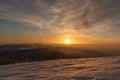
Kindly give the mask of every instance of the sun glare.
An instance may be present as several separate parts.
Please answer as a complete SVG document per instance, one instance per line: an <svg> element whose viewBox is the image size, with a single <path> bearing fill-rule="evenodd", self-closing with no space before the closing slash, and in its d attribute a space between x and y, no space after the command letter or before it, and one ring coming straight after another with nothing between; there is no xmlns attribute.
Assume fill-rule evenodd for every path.
<svg viewBox="0 0 120 80"><path fill-rule="evenodd" d="M71 40L69 39L65 39L64 43L67 44L71 44Z"/></svg>

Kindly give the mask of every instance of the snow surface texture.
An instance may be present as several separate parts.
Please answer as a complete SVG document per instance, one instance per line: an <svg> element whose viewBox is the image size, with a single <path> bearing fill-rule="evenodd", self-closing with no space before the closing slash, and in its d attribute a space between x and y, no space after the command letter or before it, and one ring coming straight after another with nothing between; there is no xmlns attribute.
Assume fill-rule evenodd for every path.
<svg viewBox="0 0 120 80"><path fill-rule="evenodd" d="M106 57L102 58L93 58L75 59L66 59L58 60L42 61L38 62L20 63L19 65L19 63L11 65L8 65L0 66L0 80L120 80L120 57L109 57L105 58Z"/></svg>

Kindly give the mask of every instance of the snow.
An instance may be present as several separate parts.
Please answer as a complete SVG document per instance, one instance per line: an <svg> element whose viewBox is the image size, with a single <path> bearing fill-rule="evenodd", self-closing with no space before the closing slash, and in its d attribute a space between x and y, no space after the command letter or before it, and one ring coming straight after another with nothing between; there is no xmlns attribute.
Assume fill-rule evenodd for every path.
<svg viewBox="0 0 120 80"><path fill-rule="evenodd" d="M74 59L70 59L52 60L44 61L34 62L22 63L18 63L10 65L6 65L0 66L0 80L120 80L120 57L104 57L102 58L92 58Z"/></svg>

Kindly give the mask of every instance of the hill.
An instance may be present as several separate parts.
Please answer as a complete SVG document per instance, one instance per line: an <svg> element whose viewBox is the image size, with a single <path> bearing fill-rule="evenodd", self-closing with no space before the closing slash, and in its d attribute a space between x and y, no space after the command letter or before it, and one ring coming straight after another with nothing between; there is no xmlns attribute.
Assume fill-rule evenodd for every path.
<svg viewBox="0 0 120 80"><path fill-rule="evenodd" d="M93 50L89 50L78 48L72 47L62 46L58 46L42 45L7 45L5 46L1 46L0 51L0 63L1 65L8 64L18 63L25 62L31 62L38 61L47 60L60 59L64 59L79 58L85 58L98 57L102 57L109 56L107 55L102 52Z"/></svg>

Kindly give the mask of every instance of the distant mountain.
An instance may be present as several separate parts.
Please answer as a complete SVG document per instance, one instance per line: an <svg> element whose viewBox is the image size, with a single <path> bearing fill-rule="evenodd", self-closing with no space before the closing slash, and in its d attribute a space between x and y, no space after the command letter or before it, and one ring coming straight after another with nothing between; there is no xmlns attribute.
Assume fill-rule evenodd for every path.
<svg viewBox="0 0 120 80"><path fill-rule="evenodd" d="M39 61L44 60L59 59L77 58L83 58L98 57L103 57L108 56L110 55L107 55L101 52L92 50L87 50L79 48L70 47L66 46L62 46L48 45L28 44L24 44L20 45L8 45L0 46L0 64L8 64L15 63L28 62Z"/></svg>

